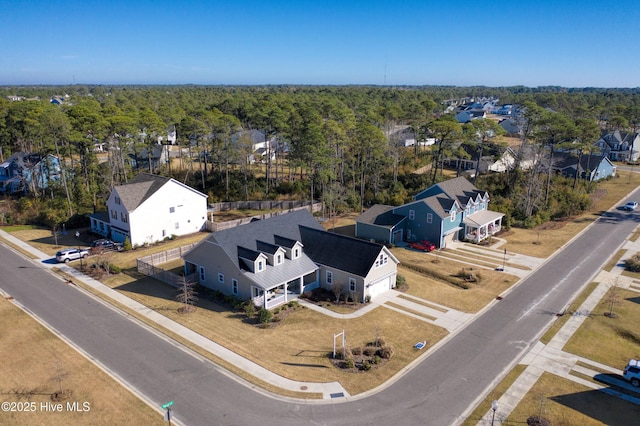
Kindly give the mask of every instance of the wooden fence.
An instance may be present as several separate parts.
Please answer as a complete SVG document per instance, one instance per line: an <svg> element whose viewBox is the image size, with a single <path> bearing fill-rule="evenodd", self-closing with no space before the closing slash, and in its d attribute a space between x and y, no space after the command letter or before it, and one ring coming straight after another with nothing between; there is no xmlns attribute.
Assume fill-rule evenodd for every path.
<svg viewBox="0 0 640 426"><path fill-rule="evenodd" d="M164 282L175 287L179 286L183 278L182 276L157 267L154 265L158 265L182 258L183 254L192 248L195 244L188 245L172 249L159 253L152 254L136 260L137 264L137 271L147 276L149 276ZM185 277L187 280L197 282L197 274L194 273Z"/></svg>
<svg viewBox="0 0 640 426"><path fill-rule="evenodd" d="M214 203L210 204L213 211L244 210L290 210L311 205L310 201L282 201L268 200L266 201L244 201L228 202Z"/></svg>
<svg viewBox="0 0 640 426"><path fill-rule="evenodd" d="M310 208L308 204L306 206L302 206L272 213L267 213L263 214L235 220L222 222L218 222L206 221L206 229L212 232L219 231L235 227L244 224L248 223L255 219L264 219L289 213L289 212L301 210ZM322 203L314 203L312 206L312 211L315 212L322 210Z"/></svg>

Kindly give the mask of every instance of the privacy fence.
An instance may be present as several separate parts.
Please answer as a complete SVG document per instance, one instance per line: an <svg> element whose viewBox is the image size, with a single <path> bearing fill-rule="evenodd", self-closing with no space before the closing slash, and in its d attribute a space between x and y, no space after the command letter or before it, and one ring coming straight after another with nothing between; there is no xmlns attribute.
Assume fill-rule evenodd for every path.
<svg viewBox="0 0 640 426"><path fill-rule="evenodd" d="M180 258L196 244L190 244L184 246L153 254L137 259L137 269L139 273L149 276L164 282L173 286L178 287L183 277L182 276L160 268L154 265L160 265ZM193 281L197 280L196 273L185 277L188 280Z"/></svg>

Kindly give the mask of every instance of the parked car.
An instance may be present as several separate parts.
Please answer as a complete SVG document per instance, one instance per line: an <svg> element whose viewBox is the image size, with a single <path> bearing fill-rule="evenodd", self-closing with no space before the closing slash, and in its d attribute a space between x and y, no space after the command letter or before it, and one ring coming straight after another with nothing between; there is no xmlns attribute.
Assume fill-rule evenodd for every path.
<svg viewBox="0 0 640 426"><path fill-rule="evenodd" d="M435 244L425 240L416 242L411 242L407 245L412 248L418 250L428 252L435 250Z"/></svg>
<svg viewBox="0 0 640 426"><path fill-rule="evenodd" d="M640 361L634 359L629 361L629 362L625 368L623 375L624 378L628 381L635 387L640 387Z"/></svg>
<svg viewBox="0 0 640 426"><path fill-rule="evenodd" d="M626 210L630 211L634 211L638 207L638 203L635 201L630 201L625 204L623 208Z"/></svg>
<svg viewBox="0 0 640 426"><path fill-rule="evenodd" d="M57 262L62 263L62 262L67 263L70 261L85 258L89 255L89 251L87 249L73 248L68 248L58 251L56 254L56 258Z"/></svg>
<svg viewBox="0 0 640 426"><path fill-rule="evenodd" d="M92 252L113 251L121 251L123 248L122 244L106 239L100 239L93 241L90 245Z"/></svg>

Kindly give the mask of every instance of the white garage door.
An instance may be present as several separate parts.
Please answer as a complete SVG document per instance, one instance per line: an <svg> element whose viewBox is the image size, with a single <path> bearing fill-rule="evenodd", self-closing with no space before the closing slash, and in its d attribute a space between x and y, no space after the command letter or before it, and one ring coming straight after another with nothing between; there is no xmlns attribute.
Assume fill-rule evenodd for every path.
<svg viewBox="0 0 640 426"><path fill-rule="evenodd" d="M375 296L380 294L390 289L390 277L388 277L384 279L375 283L371 284L368 289L368 295L373 299Z"/></svg>

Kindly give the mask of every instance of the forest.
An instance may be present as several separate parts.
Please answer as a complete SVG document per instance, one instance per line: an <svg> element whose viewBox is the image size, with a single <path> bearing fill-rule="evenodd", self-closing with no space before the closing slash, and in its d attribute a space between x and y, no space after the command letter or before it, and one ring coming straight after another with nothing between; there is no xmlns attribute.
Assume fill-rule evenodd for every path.
<svg viewBox="0 0 640 426"><path fill-rule="evenodd" d="M494 120L484 119L461 124L445 109L454 100L492 98L503 104L517 105L521 112L517 151L527 150L536 153L535 166L525 171L515 167L504 173L483 174L472 179L492 196L492 209L505 213L507 225L531 227L553 218L571 216L587 208L594 183L554 175L548 167L556 150L569 150L579 155L596 153L594 145L602 131L636 132L640 122L640 89L634 89L422 86L410 87L364 86L73 86L0 86L0 158L2 162L17 152L54 155L61 160L62 178L41 189L3 195L1 223L29 223L49 226L85 224L87 214L103 209L112 186L124 184L140 171L170 176L207 194L209 202L286 199L323 201L329 215L352 211L359 212L376 203L397 205L410 201L414 194L432 184L448 178L444 169L445 159L468 157L461 144L482 150L506 145L502 130ZM239 131L260 130L273 143L264 159L253 161L252 142ZM434 139L433 145L400 146L390 134L399 126L410 129L418 140ZM140 161L160 145L170 156L164 162ZM175 144L168 146L168 134L175 134Z"/></svg>

